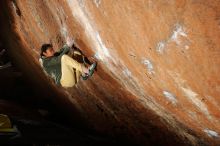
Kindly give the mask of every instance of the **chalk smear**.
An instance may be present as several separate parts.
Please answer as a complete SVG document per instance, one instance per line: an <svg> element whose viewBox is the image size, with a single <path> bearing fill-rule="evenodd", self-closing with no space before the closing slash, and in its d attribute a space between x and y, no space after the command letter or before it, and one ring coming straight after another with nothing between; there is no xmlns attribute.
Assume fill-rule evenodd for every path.
<svg viewBox="0 0 220 146"><path fill-rule="evenodd" d="M157 46L156 51L161 54L163 53L165 49L166 43L165 41L162 41L158 43Z"/></svg>
<svg viewBox="0 0 220 146"><path fill-rule="evenodd" d="M100 7L101 1L101 0L95 0L93 1L98 9L99 5Z"/></svg>
<svg viewBox="0 0 220 146"><path fill-rule="evenodd" d="M171 93L167 91L163 91L163 94L171 103L176 104L177 102L177 100L175 96Z"/></svg>
<svg viewBox="0 0 220 146"><path fill-rule="evenodd" d="M180 45L181 44L180 37L180 36L185 37L187 37L187 35L185 31L184 27L179 24L177 24L176 23L175 28L171 36L170 41L172 41L176 42L176 44Z"/></svg>
<svg viewBox="0 0 220 146"><path fill-rule="evenodd" d="M204 129L203 131L210 137L215 138L219 137L218 133L212 130L208 129Z"/></svg>
<svg viewBox="0 0 220 146"><path fill-rule="evenodd" d="M154 68L152 62L148 59L144 59L143 58L142 63L147 66L146 67L147 69L149 74L154 74L155 72L154 73Z"/></svg>

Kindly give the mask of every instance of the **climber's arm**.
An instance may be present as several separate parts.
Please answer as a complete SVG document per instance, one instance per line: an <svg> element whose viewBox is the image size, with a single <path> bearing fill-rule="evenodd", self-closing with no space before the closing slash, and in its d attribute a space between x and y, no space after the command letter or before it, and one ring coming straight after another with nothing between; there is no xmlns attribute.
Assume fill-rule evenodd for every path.
<svg viewBox="0 0 220 146"><path fill-rule="evenodd" d="M70 51L70 47L69 46L65 44L59 51L55 53L55 56L61 56L69 52Z"/></svg>

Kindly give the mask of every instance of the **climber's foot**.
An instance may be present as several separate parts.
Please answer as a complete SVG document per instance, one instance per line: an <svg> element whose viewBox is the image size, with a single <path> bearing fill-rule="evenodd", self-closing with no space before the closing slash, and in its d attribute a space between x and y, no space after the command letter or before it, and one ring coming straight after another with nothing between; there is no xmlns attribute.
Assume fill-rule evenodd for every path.
<svg viewBox="0 0 220 146"><path fill-rule="evenodd" d="M89 76L92 76L97 65L97 63L95 61L89 68Z"/></svg>
<svg viewBox="0 0 220 146"><path fill-rule="evenodd" d="M89 77L89 75L87 74L83 75L81 75L81 76L83 80L87 80Z"/></svg>

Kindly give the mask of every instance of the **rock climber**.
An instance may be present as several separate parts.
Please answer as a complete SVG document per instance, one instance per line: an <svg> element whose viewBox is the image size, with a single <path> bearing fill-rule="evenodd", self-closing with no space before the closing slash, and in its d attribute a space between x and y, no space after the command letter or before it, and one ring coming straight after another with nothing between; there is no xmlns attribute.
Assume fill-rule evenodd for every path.
<svg viewBox="0 0 220 146"><path fill-rule="evenodd" d="M66 54L70 51L70 47L72 47L73 43L73 42L68 43L68 40L66 44L57 52L55 52L52 45L50 44L43 44L41 48L40 61L43 68L47 75L48 75L54 80L57 85L61 85L63 87L73 87L79 80L81 76L83 80L86 80L93 75L97 63L95 62L88 67L87 67L82 63L80 63L75 60Z"/></svg>

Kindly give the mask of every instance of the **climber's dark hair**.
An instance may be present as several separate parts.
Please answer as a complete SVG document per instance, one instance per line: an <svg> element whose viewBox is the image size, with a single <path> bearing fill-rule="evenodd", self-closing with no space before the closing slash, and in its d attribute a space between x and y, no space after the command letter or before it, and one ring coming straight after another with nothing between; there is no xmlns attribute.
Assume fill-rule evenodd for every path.
<svg viewBox="0 0 220 146"><path fill-rule="evenodd" d="M47 49L53 47L52 44L43 44L41 48L41 52L40 55L43 56L44 56L43 53L44 51L45 53Z"/></svg>

